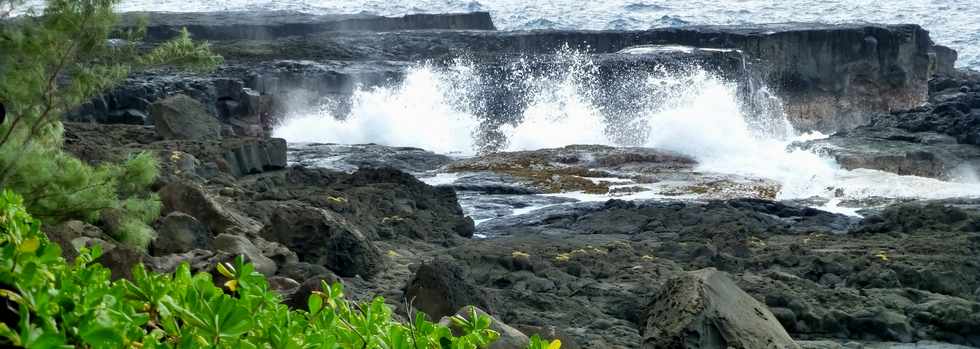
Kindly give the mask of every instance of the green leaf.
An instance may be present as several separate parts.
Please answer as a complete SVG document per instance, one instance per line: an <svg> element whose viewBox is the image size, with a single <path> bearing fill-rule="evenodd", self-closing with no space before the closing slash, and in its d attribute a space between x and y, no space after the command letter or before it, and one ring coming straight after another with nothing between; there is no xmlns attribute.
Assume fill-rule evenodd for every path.
<svg viewBox="0 0 980 349"><path fill-rule="evenodd" d="M323 301L322 297L317 294L311 294L308 299L308 308L310 313L316 313L320 311L323 305Z"/></svg>

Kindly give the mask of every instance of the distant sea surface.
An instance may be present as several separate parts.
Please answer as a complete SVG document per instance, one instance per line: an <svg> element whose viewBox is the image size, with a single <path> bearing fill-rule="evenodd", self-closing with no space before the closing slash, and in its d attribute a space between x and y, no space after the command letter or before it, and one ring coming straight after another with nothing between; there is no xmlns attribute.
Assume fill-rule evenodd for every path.
<svg viewBox="0 0 980 349"><path fill-rule="evenodd" d="M857 22L880 23L908 23L919 24L930 31L934 42L955 48L960 54L958 66L980 70L980 0L689 0L493 0L471 1L448 0L181 0L122 0L119 11L165 11L182 12L260 10L292 10L313 13L362 13L382 15L484 11L490 12L497 27L502 30L547 29L644 29L695 24L741 24L787 22L815 22L834 23ZM39 4L44 1L28 0Z"/></svg>

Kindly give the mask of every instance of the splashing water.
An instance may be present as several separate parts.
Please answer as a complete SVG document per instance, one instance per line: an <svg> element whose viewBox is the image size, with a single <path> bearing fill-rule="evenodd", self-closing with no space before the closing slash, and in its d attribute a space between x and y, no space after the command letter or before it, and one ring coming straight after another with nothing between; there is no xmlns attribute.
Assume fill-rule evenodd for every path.
<svg viewBox="0 0 980 349"><path fill-rule="evenodd" d="M779 112L775 120L762 120L766 127L744 115L736 84L697 68L682 73L636 72L639 77L617 86L598 87L598 70L585 53L564 51L558 54L561 68L536 73L517 61L510 80L522 81L524 108L517 120L500 126L499 132L506 137L505 150L530 150L574 144L639 145L674 151L696 158L701 171L772 179L782 186L777 199L790 199L820 197L841 200L874 197L905 198L935 198L980 196L980 185L973 183L956 183L870 170L845 170L832 160L804 150L786 150L793 141L821 138L819 134L797 134ZM445 68L423 63L410 70L400 86L358 90L353 96L351 112L343 119L325 112L298 112L275 130L275 135L294 142L378 143L395 146L412 146L443 153L469 155L478 151L482 120L477 93L496 81L484 81L472 62L459 59ZM596 103L598 97L623 93L638 97L627 111Z"/></svg>
<svg viewBox="0 0 980 349"><path fill-rule="evenodd" d="M519 60L514 74L524 77L524 87L529 93L525 98L530 102L524 111L520 122L516 125L509 124L503 125L501 131L507 138L507 150L513 151L560 147L572 144L613 144L607 134L607 126L598 107L593 104L593 94L597 89L591 83L591 78L597 74L597 67L589 61L583 53L565 48L557 53L558 61L554 63L560 69L549 69L539 76L534 75L526 59Z"/></svg>
<svg viewBox="0 0 980 349"><path fill-rule="evenodd" d="M460 82L471 82L479 77L473 74L472 67L460 62L440 71L429 65L421 65L408 71L403 82L398 86L360 90L352 96L350 113L345 117L339 117L330 112L330 108L322 107L315 111L303 110L293 112L286 121L275 129L274 136L284 138L292 142L327 142L349 144L375 143L396 146L411 146L446 154L471 154L475 147L474 136L479 123L467 106L472 104L465 88L457 86Z"/></svg>

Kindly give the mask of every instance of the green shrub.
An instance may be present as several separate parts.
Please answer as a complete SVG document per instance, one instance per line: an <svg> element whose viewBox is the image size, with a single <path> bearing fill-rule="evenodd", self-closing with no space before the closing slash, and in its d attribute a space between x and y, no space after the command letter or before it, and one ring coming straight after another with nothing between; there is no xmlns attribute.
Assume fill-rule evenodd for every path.
<svg viewBox="0 0 980 349"><path fill-rule="evenodd" d="M308 310L292 310L283 305L278 294L270 290L264 277L239 258L234 265L222 264L215 266L224 284L217 287L211 273L192 274L185 263L172 274L151 273L140 266L135 267L132 280L110 281L110 271L94 261L99 255L99 249L83 250L73 264L66 264L57 245L49 242L40 229L41 224L27 213L19 196L5 189L0 194L0 306L0 320L0 346L11 345L33 348L267 348L282 349L333 348L450 349L483 348L497 338L498 334L490 329L490 318L482 316L454 317L453 321L463 334L455 336L448 327L427 321L420 312L408 324L392 320L392 311L380 297L366 304L354 304L345 300L341 284L322 285L323 292L316 292L308 299ZM530 349L558 349L560 342L549 343L534 337Z"/></svg>
<svg viewBox="0 0 980 349"><path fill-rule="evenodd" d="M159 201L147 189L157 176L157 162L150 154L138 154L125 163L92 166L62 151L62 115L122 82L133 71L159 66L174 65L196 69L212 69L222 62L221 57L213 54L206 43L194 43L185 29L177 38L146 51L139 47L146 27L123 30L117 27L117 17L113 9L120 0L47 0L41 13L29 12L27 16L8 18L10 11L24 6L24 0L0 0L0 102L7 111L6 120L0 121L0 187L15 191L25 198L28 212L48 223L77 219L94 222L105 208L121 209L127 214L114 238L144 248L153 235L149 225L159 214Z"/></svg>

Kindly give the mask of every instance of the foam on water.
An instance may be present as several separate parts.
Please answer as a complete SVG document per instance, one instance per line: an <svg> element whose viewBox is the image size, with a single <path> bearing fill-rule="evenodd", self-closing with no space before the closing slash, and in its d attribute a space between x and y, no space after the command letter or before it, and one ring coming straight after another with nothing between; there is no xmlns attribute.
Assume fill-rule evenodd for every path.
<svg viewBox="0 0 980 349"><path fill-rule="evenodd" d="M330 108L321 107L317 110L303 109L294 111L285 122L275 129L273 135L294 142L324 142L350 144L377 143L386 145L418 147L440 153L449 154L459 153L471 154L475 148L474 135L479 124L468 108L469 102L466 88L455 86L462 82L472 83L478 77L473 74L471 67L464 64L456 64L444 69L438 70L430 66L422 65L410 69L401 85L361 90L353 95L350 115L333 115Z"/></svg>
<svg viewBox="0 0 980 349"><path fill-rule="evenodd" d="M641 136L641 145L679 152L697 159L700 171L771 179L782 185L778 199L823 197L836 200L875 197L906 198L934 198L980 196L980 185L966 176L962 182L945 182L933 179L899 175L873 170L843 170L832 160L807 151L787 149L792 142L826 137L816 133L798 135L780 113L765 113L770 120L746 117L736 85L697 68L684 73L649 72L640 82L600 91L595 85L597 71L586 55L576 52L559 52L564 69L554 69L537 76L518 67L513 71L526 83L525 108L518 122L503 125L500 130L507 138L505 150L530 150L576 144L633 145L615 141ZM396 86L359 90L353 95L350 115L338 117L321 111L298 110L275 130L275 135L293 142L377 143L395 146L414 146L442 153L471 154L477 152L481 121L474 112L478 93L484 83L468 61L458 60L447 68L422 63L409 71L403 83ZM623 112L594 104L596 93L625 93L625 88L642 89L634 103L643 107L640 113L624 119ZM627 128L614 124L621 120L634 124ZM633 137L617 137L617 132L631 132ZM630 198L643 198L647 194L639 193Z"/></svg>

